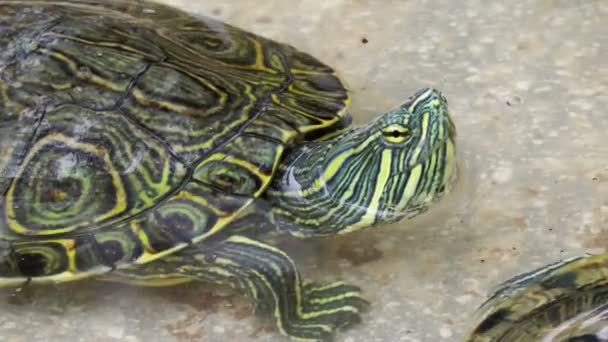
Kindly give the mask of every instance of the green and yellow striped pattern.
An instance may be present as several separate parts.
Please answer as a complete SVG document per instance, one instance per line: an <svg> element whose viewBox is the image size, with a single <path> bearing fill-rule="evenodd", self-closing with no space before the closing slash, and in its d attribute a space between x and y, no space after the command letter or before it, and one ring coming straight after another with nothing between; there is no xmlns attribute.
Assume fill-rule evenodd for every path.
<svg viewBox="0 0 608 342"><path fill-rule="evenodd" d="M423 89L401 106L363 127L351 130L347 108L351 98L331 67L294 48L207 18L198 18L159 4L143 1L113 0L105 1L83 0L70 1L0 0L0 287L33 282L62 282L100 275L139 284L168 285L194 280L208 280L243 289L253 299L256 311L270 315L280 332L298 341L329 340L339 328L358 322L367 304L357 287L339 281L323 285L303 280L293 260L264 234L286 231L299 237L341 234L415 215L425 210L446 191L454 174L455 132L444 97L435 89Z"/></svg>
<svg viewBox="0 0 608 342"><path fill-rule="evenodd" d="M207 18L199 18L159 4L142 1L0 1L0 245L7 247L0 260L0 286L36 281L68 281L136 264L143 264L218 234L265 191L279 166L284 150L300 137L341 127L350 98L331 68L292 47L275 42Z"/></svg>
<svg viewBox="0 0 608 342"><path fill-rule="evenodd" d="M473 342L497 342L576 341L602 341L606 339L606 333L608 305L608 253L594 256L577 257L543 267L516 277L504 283L480 308L478 312L479 319L466 341Z"/></svg>
<svg viewBox="0 0 608 342"><path fill-rule="evenodd" d="M357 287L341 282L322 284L311 283L303 280L293 260L283 251L258 240L243 236L234 235L220 242L211 250L203 250L191 247L148 264L119 271L109 274L104 280L124 282L147 286L163 286L177 284L194 280L201 280L225 284L246 292L253 301L255 312L271 318L280 332L296 341L327 341L333 337L337 329L359 322L360 316L369 305L361 296L361 291Z"/></svg>
<svg viewBox="0 0 608 342"><path fill-rule="evenodd" d="M448 112L447 103L440 93L433 89L424 89L396 109L385 114L374 122L329 140L314 142L297 147L283 164L267 195L273 206L273 212L279 226L298 236L307 236L346 233L385 222L391 222L406 217L411 217L425 210L445 192L454 173L455 157L455 129Z"/></svg>

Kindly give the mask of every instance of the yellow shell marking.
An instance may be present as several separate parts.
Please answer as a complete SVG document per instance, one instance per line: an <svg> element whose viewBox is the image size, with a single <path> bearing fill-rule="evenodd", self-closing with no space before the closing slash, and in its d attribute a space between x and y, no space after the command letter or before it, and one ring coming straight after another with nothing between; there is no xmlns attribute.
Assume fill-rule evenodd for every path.
<svg viewBox="0 0 608 342"><path fill-rule="evenodd" d="M31 149L15 179L19 179L24 172L27 166L41 149L48 144L59 143L94 155L101 159L107 168L108 175L110 176L115 190L116 202L115 206L105 213L93 218L89 221L78 224L57 229L53 229L42 231L36 230L32 230L20 224L17 220L17 216L14 205L15 189L14 182L9 189L6 196L6 220L11 231L25 235L53 235L70 232L93 223L98 223L115 216L123 212L127 209L127 201L125 189L120 175L114 167L108 153L100 146L81 142L71 137L58 133L51 133L38 141Z"/></svg>

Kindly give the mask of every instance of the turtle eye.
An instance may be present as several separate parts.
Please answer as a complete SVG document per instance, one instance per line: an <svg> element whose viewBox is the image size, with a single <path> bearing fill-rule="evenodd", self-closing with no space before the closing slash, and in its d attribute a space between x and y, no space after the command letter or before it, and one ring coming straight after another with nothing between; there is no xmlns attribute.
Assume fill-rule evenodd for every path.
<svg viewBox="0 0 608 342"><path fill-rule="evenodd" d="M392 144L400 144L408 140L410 136L410 132L408 128L402 125L398 124L393 124L383 128L382 131L383 137L386 142Z"/></svg>

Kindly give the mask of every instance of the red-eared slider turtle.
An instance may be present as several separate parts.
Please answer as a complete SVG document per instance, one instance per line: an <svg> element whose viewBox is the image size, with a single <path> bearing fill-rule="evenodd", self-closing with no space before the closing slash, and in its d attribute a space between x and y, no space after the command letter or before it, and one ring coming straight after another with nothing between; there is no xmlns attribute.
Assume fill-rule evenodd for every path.
<svg viewBox="0 0 608 342"><path fill-rule="evenodd" d="M534 342L538 341L555 342L597 342L608 341L608 254L573 258L548 265L523 274L505 282L480 308L478 313L480 318L467 340L471 342Z"/></svg>
<svg viewBox="0 0 608 342"><path fill-rule="evenodd" d="M207 280L245 289L259 311L269 313L281 334L300 340L329 339L337 328L356 322L365 304L357 287L342 283L320 284L302 280L291 257L274 245L268 234L285 233L301 238L342 234L415 215L429 207L447 188L454 169L454 129L444 97L432 88L421 90L403 104L361 128L350 128L349 95L330 67L296 49L207 18L196 17L163 5L138 1L15 1L0 1L0 286L15 286L30 282L61 282L108 274L138 283L169 284L193 280Z"/></svg>

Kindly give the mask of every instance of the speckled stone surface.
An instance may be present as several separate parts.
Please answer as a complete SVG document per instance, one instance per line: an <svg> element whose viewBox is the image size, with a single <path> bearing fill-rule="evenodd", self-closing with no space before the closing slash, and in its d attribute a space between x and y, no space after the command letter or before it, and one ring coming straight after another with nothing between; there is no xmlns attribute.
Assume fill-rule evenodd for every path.
<svg viewBox="0 0 608 342"><path fill-rule="evenodd" d="M442 90L450 102L459 131L460 179L455 190L435 209L413 220L334 239L307 242L294 254L308 276L318 279L343 279L361 286L373 305L362 324L339 335L339 341L459 341L470 324L475 309L496 284L520 272L573 255L605 251L608 244L608 98L608 2L599 0L474 1L430 0L404 1L333 0L319 1L220 1L174 0L168 2L197 13L214 16L235 25L293 45L334 65L355 95L352 109L357 124L364 122L393 107L421 87L433 86ZM229 290L197 284L167 289L147 289L91 281L48 288L30 287L19 293L4 290L0 302L0 341L284 341L273 330L250 314L247 301Z"/></svg>

